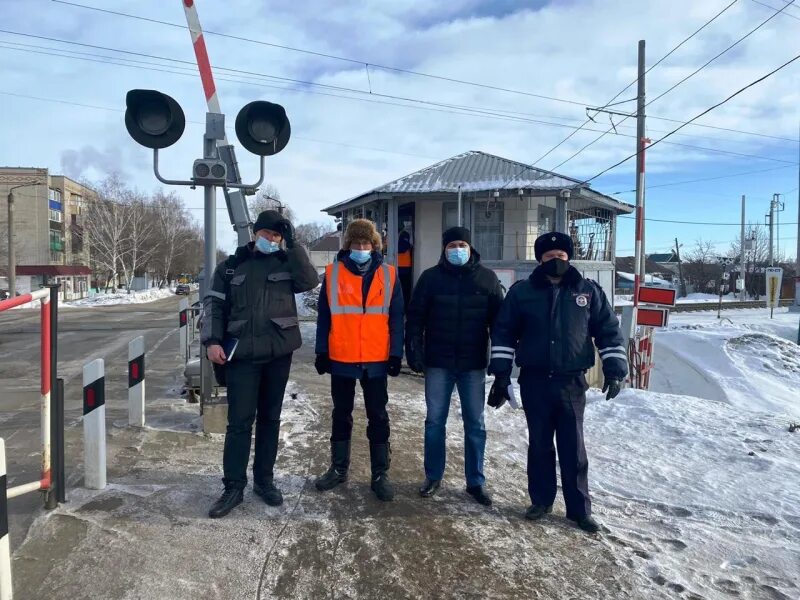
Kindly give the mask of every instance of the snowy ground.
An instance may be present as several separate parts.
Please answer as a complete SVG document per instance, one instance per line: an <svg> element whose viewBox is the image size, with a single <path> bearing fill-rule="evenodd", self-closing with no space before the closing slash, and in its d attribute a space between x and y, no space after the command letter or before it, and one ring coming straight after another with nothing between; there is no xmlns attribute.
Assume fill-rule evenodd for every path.
<svg viewBox="0 0 800 600"><path fill-rule="evenodd" d="M684 297L677 298L677 303L719 303L719 295L703 293L691 293ZM631 305L633 300L633 294L627 295L615 295L615 306L622 306ZM722 298L722 303L731 302L738 302L741 300L738 294L725 294Z"/></svg>
<svg viewBox="0 0 800 600"><path fill-rule="evenodd" d="M60 304L60 306L71 307L103 306L125 304L133 304L146 303L175 295L175 288L151 289L131 292L122 291L115 293L99 293L87 298L85 298Z"/></svg>
<svg viewBox="0 0 800 600"><path fill-rule="evenodd" d="M69 503L39 518L14 559L15 574L32 598L347 598L576 598L791 599L800 596L800 431L791 433L788 426L793 407L789 393L800 381L794 370L799 348L788 346L799 317L780 310L771 322L762 310L731 311L733 323L718 323L713 314L676 315L670 330L658 333L656 347L667 350L657 368L668 370L658 385L670 385L673 393L625 390L611 402L594 389L588 395L585 424L595 514L607 529L598 537L587 536L563 519L564 507L559 497L554 514L535 524L520 518L527 504L525 471L527 432L522 411L487 408L486 475L496 505L487 511L463 494L463 444L457 399L451 406L446 482L438 497L424 501L414 491L422 478L421 448L425 408L422 378L405 375L390 381L393 450L392 475L399 489L395 503L383 505L370 492L362 403L357 399L351 480L330 493L320 494L313 487L313 478L327 467L330 404L327 378L318 377L311 366L314 323L301 324L306 347L296 354L285 402L277 473L287 501L278 509L267 507L247 491L244 505L222 521L209 521L204 514L218 492L222 437L194 434L199 422L194 407L165 400L153 404L145 431L125 428L123 417L109 418L109 487L101 492L73 489Z"/></svg>

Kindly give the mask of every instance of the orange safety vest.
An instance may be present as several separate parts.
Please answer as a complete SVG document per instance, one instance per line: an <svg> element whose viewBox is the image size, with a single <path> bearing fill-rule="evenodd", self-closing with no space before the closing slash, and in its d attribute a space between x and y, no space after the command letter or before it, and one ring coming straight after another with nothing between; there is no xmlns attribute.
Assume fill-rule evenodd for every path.
<svg viewBox="0 0 800 600"><path fill-rule="evenodd" d="M390 348L389 317L390 305L396 278L396 271L394 267L384 263L376 270L364 303L362 292L362 277L352 273L340 261L336 261L326 267L326 279L328 299L331 315L331 324L329 336L329 355L331 360L347 363L383 362L388 360Z"/></svg>
<svg viewBox="0 0 800 600"><path fill-rule="evenodd" d="M398 267L403 268L408 268L412 267L412 254L410 249L406 251L398 254Z"/></svg>

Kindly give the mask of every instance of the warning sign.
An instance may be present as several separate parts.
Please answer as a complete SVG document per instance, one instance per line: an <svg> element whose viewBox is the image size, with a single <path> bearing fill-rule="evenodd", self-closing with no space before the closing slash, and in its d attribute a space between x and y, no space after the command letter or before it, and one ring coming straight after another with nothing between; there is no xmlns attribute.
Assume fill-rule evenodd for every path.
<svg viewBox="0 0 800 600"><path fill-rule="evenodd" d="M768 267L766 270L766 287L767 307L772 308L778 307L781 293L782 276L783 270L779 267Z"/></svg>

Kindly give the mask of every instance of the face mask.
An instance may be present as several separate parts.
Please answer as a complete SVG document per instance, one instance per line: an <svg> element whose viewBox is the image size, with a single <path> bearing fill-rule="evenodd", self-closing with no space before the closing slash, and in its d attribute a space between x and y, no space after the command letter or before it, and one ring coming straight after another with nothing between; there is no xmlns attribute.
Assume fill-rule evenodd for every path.
<svg viewBox="0 0 800 600"><path fill-rule="evenodd" d="M265 254L269 254L278 251L280 248L279 243L270 241L260 236L256 238L255 245L256 249Z"/></svg>
<svg viewBox="0 0 800 600"><path fill-rule="evenodd" d="M360 264L364 264L369 260L371 256L371 252L368 250L360 250L350 249L350 257L355 263Z"/></svg>
<svg viewBox="0 0 800 600"><path fill-rule="evenodd" d="M453 266L463 266L468 262L470 255L470 248L452 248L450 249L446 249L446 258Z"/></svg>
<svg viewBox="0 0 800 600"><path fill-rule="evenodd" d="M544 273L552 277L561 277L567 272L570 266L569 262L558 258L554 258L542 263L542 268Z"/></svg>

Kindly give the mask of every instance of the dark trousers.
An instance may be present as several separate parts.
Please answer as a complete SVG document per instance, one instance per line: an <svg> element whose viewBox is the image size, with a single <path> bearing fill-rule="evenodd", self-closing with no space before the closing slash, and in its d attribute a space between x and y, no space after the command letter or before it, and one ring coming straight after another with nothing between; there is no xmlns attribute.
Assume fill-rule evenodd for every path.
<svg viewBox="0 0 800 600"><path fill-rule="evenodd" d="M384 444L388 442L390 434L389 418L386 408L388 402L387 375L369 378L365 376L359 379L364 396L366 412L368 420L367 437L371 444ZM354 407L355 389L356 379L343 376L331 375L331 393L333 402L331 442L351 440L353 424L352 414Z"/></svg>
<svg viewBox="0 0 800 600"><path fill-rule="evenodd" d="M413 267L399 267L397 270L403 295L404 302L404 306L407 310L412 294L413 272Z"/></svg>
<svg viewBox="0 0 800 600"><path fill-rule="evenodd" d="M588 487L588 460L584 446L583 429L586 384L583 376L564 378L558 380L539 377L530 377L523 374L519 379L523 407L525 412L529 433L528 463L527 468L529 494L533 505L553 505L557 492L556 467L556 449L552 441L555 435L567 518L577 520L592 513Z"/></svg>
<svg viewBox="0 0 800 600"><path fill-rule="evenodd" d="M250 451L253 423L256 423L253 477L255 482L263 482L273 479L273 469L277 454L282 404L292 361L292 353L265 363L254 363L247 361L234 361L226 365L228 412L228 422L224 448L223 465L224 475L223 482L226 488L244 488L248 482L246 474Z"/></svg>

